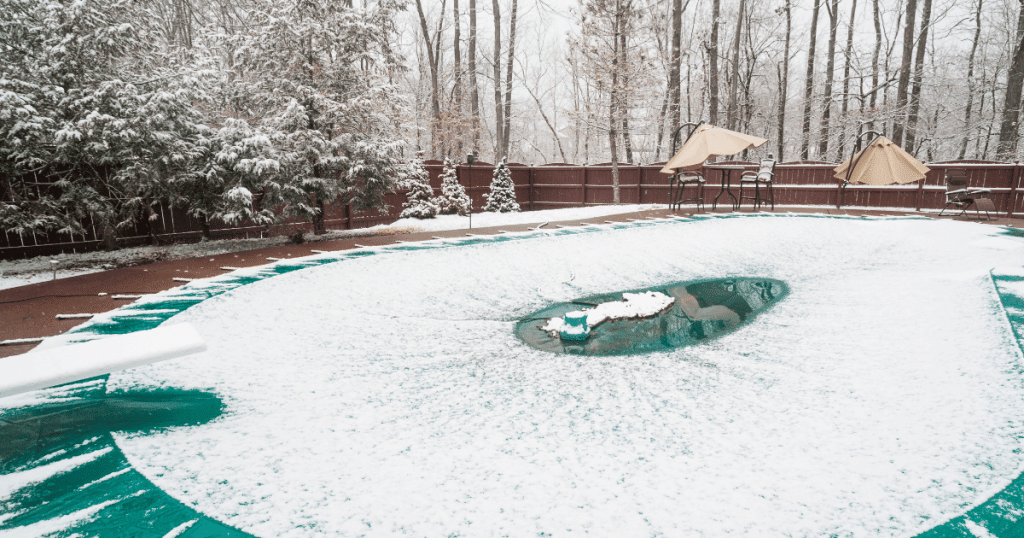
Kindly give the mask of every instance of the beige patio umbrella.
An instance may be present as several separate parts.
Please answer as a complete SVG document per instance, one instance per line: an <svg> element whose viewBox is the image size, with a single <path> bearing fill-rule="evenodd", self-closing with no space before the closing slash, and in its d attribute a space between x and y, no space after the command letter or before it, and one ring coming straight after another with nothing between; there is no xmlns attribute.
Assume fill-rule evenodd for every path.
<svg viewBox="0 0 1024 538"><path fill-rule="evenodd" d="M660 172L666 174L674 174L679 170L695 170L700 168L707 159L713 156L733 155L748 149L753 149L768 141L762 138L745 134L702 123L684 144L672 159L668 161Z"/></svg>
<svg viewBox="0 0 1024 538"><path fill-rule="evenodd" d="M872 185L888 185L893 183L904 184L924 179L929 169L908 153L885 137L879 136L863 150L844 162L834 169L836 178L845 182ZM854 163L852 173L849 169L851 161Z"/></svg>

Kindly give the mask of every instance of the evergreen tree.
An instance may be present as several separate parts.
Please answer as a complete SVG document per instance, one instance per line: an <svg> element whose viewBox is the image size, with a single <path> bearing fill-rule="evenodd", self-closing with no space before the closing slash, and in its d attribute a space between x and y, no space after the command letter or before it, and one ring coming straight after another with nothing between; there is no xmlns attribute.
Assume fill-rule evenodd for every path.
<svg viewBox="0 0 1024 538"><path fill-rule="evenodd" d="M417 218L422 219L433 218L438 214L439 208L432 200L433 191L429 183L429 176L423 165L422 156L424 152L418 151L410 164L410 169L405 184L408 191L408 201L404 203L400 218Z"/></svg>
<svg viewBox="0 0 1024 538"><path fill-rule="evenodd" d="M261 118L261 128L267 132L277 153L281 176L288 179L284 188L268 193L271 206L282 206L287 214L322 220L324 206L334 202L351 203L354 209L386 211L385 195L393 191L404 170L400 158L401 142L394 119L405 105L393 80L403 70L402 60L393 49L394 19L403 6L396 0L381 0L364 7L328 0L255 0L248 5L250 23L242 34L224 36L224 46L235 51L235 72L238 82L231 88L245 97L236 101L239 115Z"/></svg>
<svg viewBox="0 0 1024 538"><path fill-rule="evenodd" d="M123 217L132 223L137 207L146 210L159 198L172 194L178 184L196 169L208 131L195 105L206 98L196 80L157 47L151 14L140 4L105 0L60 1L0 0L0 35L6 36L0 57L0 185L0 228L18 233L56 229L64 233L83 233L82 219L91 218L96 228L108 230Z"/></svg>
<svg viewBox="0 0 1024 538"><path fill-rule="evenodd" d="M509 168L505 164L504 158L495 170L492 182L490 186L490 193L485 195L487 202L484 208L484 211L505 213L506 212L520 212L521 208L516 201L514 186Z"/></svg>
<svg viewBox="0 0 1024 538"><path fill-rule="evenodd" d="M438 206L440 214L458 214L464 216L469 215L471 208L471 201L462 185L458 181L456 166L449 158L445 158L442 179L441 194L432 201Z"/></svg>

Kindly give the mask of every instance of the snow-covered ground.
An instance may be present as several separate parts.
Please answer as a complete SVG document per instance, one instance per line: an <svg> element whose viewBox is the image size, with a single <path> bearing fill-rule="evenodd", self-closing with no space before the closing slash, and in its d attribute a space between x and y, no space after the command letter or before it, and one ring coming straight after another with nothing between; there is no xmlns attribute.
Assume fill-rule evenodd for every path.
<svg viewBox="0 0 1024 538"><path fill-rule="evenodd" d="M101 251L76 254L61 254L54 256L43 256L21 260L0 261L0 290L54 279L50 260L58 260L57 278L64 278L121 267L145 264L165 260L207 256L282 245L288 242L287 237L278 236L264 239L237 239L158 246L147 246L127 248L112 252ZM514 213L475 213L472 217L473 227L484 227L592 218L615 214L665 208L665 205L647 204L641 205L598 206ZM402 219L390 224L352 230L329 231L326 235L317 236L305 234L307 241L323 241L373 235L391 235L415 232L453 230L467 228L471 218L454 215L443 215L432 219Z"/></svg>
<svg viewBox="0 0 1024 538"><path fill-rule="evenodd" d="M487 240L457 247L378 249L382 255L357 257L338 254L340 261L263 280L207 300L167 322L193 322L211 348L205 354L111 375L107 390L172 387L213 391L226 401L226 414L206 425L116 437L128 460L163 490L210 517L259 536L724 536L905 536L930 528L982 502L1018 475L1024 462L1024 382L1020 352L989 275L990 268L1024 263L1024 240L999 234L997 227L951 221L843 219L774 216L709 219L533 234L522 241ZM591 357L551 354L531 348L512 334L517 319L550 304L606 292L728 276L776 278L789 284L791 295L736 332L699 346L633 356Z"/></svg>

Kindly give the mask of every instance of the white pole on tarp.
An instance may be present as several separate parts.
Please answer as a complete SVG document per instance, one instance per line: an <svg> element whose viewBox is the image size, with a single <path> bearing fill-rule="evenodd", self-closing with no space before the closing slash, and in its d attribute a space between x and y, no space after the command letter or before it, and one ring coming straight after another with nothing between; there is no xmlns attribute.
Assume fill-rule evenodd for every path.
<svg viewBox="0 0 1024 538"><path fill-rule="evenodd" d="M161 361L185 356L205 351L207 347L203 339L191 324L183 323L169 326L49 349L0 359L0 398L76 381Z"/></svg>

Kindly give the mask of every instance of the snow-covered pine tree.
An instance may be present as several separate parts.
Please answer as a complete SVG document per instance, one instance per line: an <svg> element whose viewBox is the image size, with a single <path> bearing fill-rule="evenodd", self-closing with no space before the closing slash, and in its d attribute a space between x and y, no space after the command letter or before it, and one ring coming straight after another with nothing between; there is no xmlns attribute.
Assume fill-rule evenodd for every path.
<svg viewBox="0 0 1024 538"><path fill-rule="evenodd" d="M471 201L464 188L458 181L456 166L449 158L445 158L442 179L441 194L432 201L438 206L440 214L451 214L468 215L471 209Z"/></svg>
<svg viewBox="0 0 1024 538"><path fill-rule="evenodd" d="M396 13L405 7L398 0L380 0L360 6L329 0L254 0L247 4L248 18L244 31L223 36L223 47L235 51L236 81L232 101L246 104L235 113L260 119L259 128L267 133L279 159L280 177L287 180L283 188L268 192L265 203L283 208L285 213L312 219L316 230L321 225L325 205L336 202L352 204L353 209L387 211L385 195L394 191L404 167L400 157L403 144L394 120L405 105L393 78L404 69L400 55L394 50Z"/></svg>
<svg viewBox="0 0 1024 538"><path fill-rule="evenodd" d="M510 171L503 159L495 170L492 182L490 185L490 193L484 195L487 200L484 210L490 212L520 212L521 209L515 198L514 184L512 180Z"/></svg>
<svg viewBox="0 0 1024 538"><path fill-rule="evenodd" d="M423 165L423 151L418 151L409 165L409 170L405 185L408 190L408 201L404 203L400 218L417 218L422 219L433 218L438 214L439 208L432 200L433 192L429 182L429 176Z"/></svg>
<svg viewBox="0 0 1024 538"><path fill-rule="evenodd" d="M206 99L189 69L180 69L158 45L159 29L146 5L106 0L63 2L55 0L0 0L0 34L8 37L0 62L0 152L0 228L17 233L58 229L60 233L84 233L81 219L90 218L97 229L113 230L108 224L133 222L141 208L144 214L156 200L181 198L174 189L200 166L195 162L203 157L202 144L208 132L195 105ZM52 184L52 188L38 189L39 184Z"/></svg>

